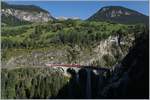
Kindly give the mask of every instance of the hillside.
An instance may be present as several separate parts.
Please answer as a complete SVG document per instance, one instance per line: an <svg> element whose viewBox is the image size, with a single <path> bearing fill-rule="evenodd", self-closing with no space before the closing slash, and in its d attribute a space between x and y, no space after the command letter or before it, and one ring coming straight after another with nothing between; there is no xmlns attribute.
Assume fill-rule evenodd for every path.
<svg viewBox="0 0 150 100"><path fill-rule="evenodd" d="M2 68L2 75L1 73L2 79L2 98L5 99L13 98L20 99L30 98L35 99L42 99L46 98L48 99L52 98L63 99L71 99L69 98L78 99L83 99L87 98L86 91L87 82L86 81L87 73L86 69L82 69L77 73L72 69L71 69L67 71L71 73L72 77L68 77L64 76L62 70L45 67L41 67L35 68L34 67L18 68L7 69ZM137 99L143 99L143 98L147 99L149 95L148 88L149 84L148 83L148 73L149 69L148 64L148 35L146 31L145 32L141 34L135 39L133 47L131 48L127 54L119 64L115 66L115 68L111 70L110 74L106 73L96 74L93 71L91 74L91 93L91 98L98 99L126 99L132 98ZM77 79L77 75L79 76Z"/></svg>
<svg viewBox="0 0 150 100"><path fill-rule="evenodd" d="M148 21L149 17L138 12L124 7L118 6L108 6L101 8L101 9L89 18L88 19L88 20L95 21L108 21L117 23L128 24L134 24L141 23L148 24Z"/></svg>
<svg viewBox="0 0 150 100"><path fill-rule="evenodd" d="M1 43L2 51L2 67L29 66L43 66L47 63L76 63L86 65L97 65L103 67L108 66L106 67L111 67L123 58L127 54L128 50L132 45L132 42L139 33L137 35L136 31L142 31L144 26L139 25L137 26L133 25L133 26L129 25L115 24L103 22L95 22L81 21L68 20L62 21L51 22L40 24L36 24L23 26L13 27L2 27L2 45Z"/></svg>
<svg viewBox="0 0 150 100"><path fill-rule="evenodd" d="M98 74L98 75L93 72L89 73L91 74L91 90L90 92L88 91L93 99L132 99L141 99L145 98L145 99L149 98L149 88L148 90L149 84L149 63L148 59L149 49L148 51L149 45L148 34L146 31L140 35L139 36L139 37L135 39L134 44L130 49L126 56L123 59L120 63L116 65L114 69L112 69L110 73L102 73ZM86 95L87 89L87 81L88 72L83 67L77 74L76 72L72 70L72 77L70 80L69 84L67 84L60 90L58 94L55 98L60 99L76 98L77 99L87 99L87 93ZM77 78L78 74L80 76ZM71 87L71 92L70 90Z"/></svg>
<svg viewBox="0 0 150 100"><path fill-rule="evenodd" d="M2 2L1 19L2 17L1 35L1 98L4 99L127 99L131 98L138 99L143 98L147 99L149 95L148 92L148 75L149 71L148 60L148 47L149 33L148 16L126 8L118 6L108 6L101 9L87 20L76 19L76 17L67 18L63 17L53 18L49 12L39 7L32 5L17 5L7 4L6 2Z"/></svg>
<svg viewBox="0 0 150 100"><path fill-rule="evenodd" d="M49 12L39 7L32 5L15 5L9 4L5 2L2 2L1 5L2 5L1 7L2 11L1 9L2 13L2 23L6 25L19 25L28 24L32 22L46 22L50 20L53 20L54 19L50 14Z"/></svg>
<svg viewBox="0 0 150 100"><path fill-rule="evenodd" d="M49 12L37 6L33 5L18 5L14 4L16 5L12 4L9 4L5 2L2 2L1 6L3 10L4 9L10 9L21 10L31 12L42 12L49 13Z"/></svg>

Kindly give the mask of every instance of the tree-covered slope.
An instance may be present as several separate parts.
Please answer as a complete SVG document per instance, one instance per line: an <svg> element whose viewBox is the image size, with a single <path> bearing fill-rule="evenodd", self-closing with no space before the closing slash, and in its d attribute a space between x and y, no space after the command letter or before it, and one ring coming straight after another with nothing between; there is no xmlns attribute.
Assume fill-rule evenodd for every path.
<svg viewBox="0 0 150 100"><path fill-rule="evenodd" d="M141 25L127 25L111 23L101 22L94 22L74 20L67 20L65 21L56 21L40 24L36 24L28 25L13 27L2 27L2 38L1 36L2 44L1 43L2 51L2 66L12 67L19 66L43 66L47 63L74 63L92 65L97 65L103 67L110 67L115 64L122 59L128 51L129 47L132 46L132 42L137 35L143 31L145 27Z"/></svg>
<svg viewBox="0 0 150 100"><path fill-rule="evenodd" d="M61 71L49 68L35 68L27 67L29 68L25 68L7 69L2 69L1 76L1 96L2 99L39 99L49 99L52 97L56 96L61 88L67 83L68 79L67 77L63 76Z"/></svg>
<svg viewBox="0 0 150 100"><path fill-rule="evenodd" d="M48 67L41 67L43 68L35 67L26 67L24 68L2 68L1 79L1 84L2 88L1 93L2 99L37 99L48 99L52 98L63 99L86 99L87 97L87 69L80 69L78 73L76 71L72 69L68 69L67 72L71 74L71 77L68 77L64 76L62 70ZM133 46L129 51L125 58L113 69L109 72L105 73L106 72L102 72L98 74L91 72L90 76L91 78L91 88L88 92L92 93L90 98L97 99L143 99L147 99L149 95L148 90L148 85L149 87L148 81L149 77L148 54L148 34L145 30L145 32L139 35L134 42Z"/></svg>
<svg viewBox="0 0 150 100"><path fill-rule="evenodd" d="M88 45L92 45L102 40L104 40L108 38L109 36L113 36L117 35L117 32L121 32L124 34L128 34L130 28L134 28L134 26L129 26L120 24L116 24L104 22L98 22L78 21L68 20L66 21L62 21L50 22L42 24L35 24L22 26L12 27L2 27L2 48L12 48L10 47L17 48L30 48L46 47L51 45L52 44L71 44L75 45L76 44L84 46ZM19 41L18 40L17 38L20 37L21 40L17 47L12 45L16 42L13 40ZM11 43L11 44L5 44L4 40L5 41L9 40L9 38L14 38ZM24 31L20 32L21 30L25 30L25 33Z"/></svg>

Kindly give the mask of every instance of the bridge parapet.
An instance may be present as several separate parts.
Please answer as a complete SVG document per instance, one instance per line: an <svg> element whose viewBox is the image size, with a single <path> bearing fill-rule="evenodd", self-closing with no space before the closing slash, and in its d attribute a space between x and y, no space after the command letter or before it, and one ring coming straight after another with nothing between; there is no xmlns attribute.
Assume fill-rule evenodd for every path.
<svg viewBox="0 0 150 100"><path fill-rule="evenodd" d="M75 70L76 73L78 73L80 69L86 69L91 70L96 74L105 73L103 72L110 73L110 70L109 69L96 66L86 66L78 64L47 64L45 65L50 67L57 68L61 68L66 76L67 75L68 75L67 69L72 68L74 70Z"/></svg>

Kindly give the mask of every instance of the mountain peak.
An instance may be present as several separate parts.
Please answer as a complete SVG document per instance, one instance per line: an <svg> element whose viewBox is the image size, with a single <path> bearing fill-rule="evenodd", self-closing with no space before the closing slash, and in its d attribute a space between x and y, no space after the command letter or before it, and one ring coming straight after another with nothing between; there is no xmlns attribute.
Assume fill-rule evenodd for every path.
<svg viewBox="0 0 150 100"><path fill-rule="evenodd" d="M102 8L92 16L88 19L90 20L103 21L110 21L120 23L126 24L131 23L129 24L142 23L147 23L148 17L136 11L120 6L106 6Z"/></svg>
<svg viewBox="0 0 150 100"><path fill-rule="evenodd" d="M118 6L108 6L104 7L101 9L100 10L101 13L104 13L108 14L109 12L110 17L125 16L123 15L127 16L134 15L138 15L138 16L142 15L142 14L138 12L124 7Z"/></svg>
<svg viewBox="0 0 150 100"><path fill-rule="evenodd" d="M34 12L40 12L49 13L49 12L37 6L33 5L26 5L18 4L20 5L16 4L9 4L5 2L2 2L1 5L2 9L11 9L20 10Z"/></svg>

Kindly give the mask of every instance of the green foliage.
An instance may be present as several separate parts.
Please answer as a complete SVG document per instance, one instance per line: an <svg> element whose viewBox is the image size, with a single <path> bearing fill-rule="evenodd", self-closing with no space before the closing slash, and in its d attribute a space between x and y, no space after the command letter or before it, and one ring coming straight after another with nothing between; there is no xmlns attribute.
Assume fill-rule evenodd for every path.
<svg viewBox="0 0 150 100"><path fill-rule="evenodd" d="M8 98L12 99L19 98L17 99L26 98L49 98L58 94L59 89L60 89L66 84L67 80L62 74L61 72L57 71L52 71L55 69L47 68L20 68L16 69L2 69L1 77L2 81L2 98L4 99L8 99Z"/></svg>
<svg viewBox="0 0 150 100"><path fill-rule="evenodd" d="M103 54L103 58L106 63L105 62L105 66L109 67L114 65L116 63L115 58L108 54L104 55Z"/></svg>
<svg viewBox="0 0 150 100"><path fill-rule="evenodd" d="M27 25L23 26L15 27L2 27L2 47L3 49L8 48L32 48L49 47L49 46L54 44L59 45L71 44L74 45L76 44L84 47L85 46L91 46L97 43L102 40L107 38L110 36L114 35L118 35L120 32L122 36L123 36L131 32L135 33L136 31L134 25L129 25L131 26L126 25L118 24L103 22L92 22L86 21L72 20L69 20L65 21L56 21L40 24Z"/></svg>
<svg viewBox="0 0 150 100"><path fill-rule="evenodd" d="M2 27L1 30L1 35L4 36L13 36L20 35L26 32L30 27L29 25L24 25L24 26L10 27Z"/></svg>

